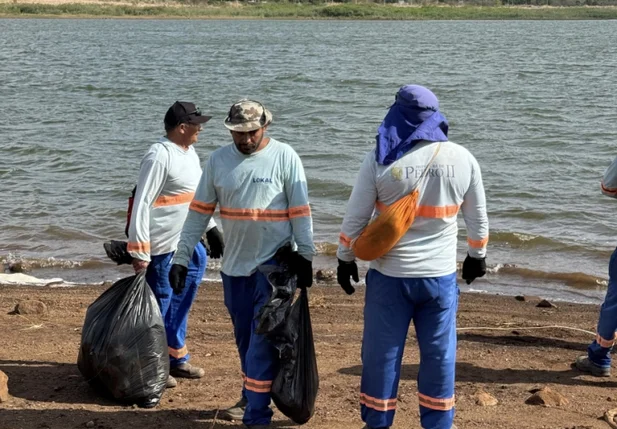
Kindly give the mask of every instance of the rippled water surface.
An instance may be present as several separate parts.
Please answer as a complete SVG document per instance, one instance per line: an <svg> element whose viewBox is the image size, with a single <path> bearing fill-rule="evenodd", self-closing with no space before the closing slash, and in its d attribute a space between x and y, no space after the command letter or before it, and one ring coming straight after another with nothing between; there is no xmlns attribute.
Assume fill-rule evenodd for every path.
<svg viewBox="0 0 617 429"><path fill-rule="evenodd" d="M33 261L38 273L79 280L115 278L124 273L105 260L102 241L122 238L127 195L136 179L140 158L162 132L162 119L167 108L177 99L192 100L214 117L201 135L197 149L203 162L211 151L232 141L221 124L231 103L244 96L260 99L275 115L269 134L292 145L302 157L308 175L317 242L324 251L317 262L324 268L335 266L329 243L335 243L355 174L398 87L409 82L432 87L450 124L450 139L471 149L483 168L491 228L488 263L496 269L487 278L473 284L474 288L502 293L521 290L563 299L598 300L606 283L608 258L617 241L616 202L599 194L599 180L617 152L617 21L493 22L181 21L0 19L0 187L0 256L6 261L21 257ZM463 259L465 250L461 239L459 259Z"/></svg>

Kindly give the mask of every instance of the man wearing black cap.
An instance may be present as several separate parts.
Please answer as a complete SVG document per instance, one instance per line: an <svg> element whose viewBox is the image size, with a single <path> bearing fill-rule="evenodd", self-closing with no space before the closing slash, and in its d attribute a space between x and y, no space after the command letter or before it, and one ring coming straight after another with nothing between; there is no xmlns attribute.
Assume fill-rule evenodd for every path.
<svg viewBox="0 0 617 429"><path fill-rule="evenodd" d="M198 378L203 377L204 370L188 363L189 355L185 342L188 314L206 267L206 250L200 242L196 245L191 255L185 286L181 294L174 294L169 282L169 272L173 255L177 247L182 227L202 173L199 159L193 147L203 126L211 117L203 115L193 103L175 102L167 112L164 119L166 135L149 148L141 163L129 227L129 239L127 250L133 258L133 266L136 273L146 270L146 279L156 296L165 323L170 361L170 375L167 386L174 387L177 383L173 377ZM214 222L209 222L206 234L211 258L221 258L223 251L223 242Z"/></svg>

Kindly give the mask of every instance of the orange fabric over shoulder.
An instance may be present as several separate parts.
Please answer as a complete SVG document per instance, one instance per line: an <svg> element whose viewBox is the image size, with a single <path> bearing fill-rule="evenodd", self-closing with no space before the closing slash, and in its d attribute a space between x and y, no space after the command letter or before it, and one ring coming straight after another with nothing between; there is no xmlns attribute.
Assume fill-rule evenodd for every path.
<svg viewBox="0 0 617 429"><path fill-rule="evenodd" d="M358 237L351 242L351 248L357 258L367 261L371 261L380 258L389 252L407 232L415 220L419 196L419 186L432 164L440 149L441 143L439 143L429 163L422 174L412 192L401 198L381 212L372 222L367 225Z"/></svg>

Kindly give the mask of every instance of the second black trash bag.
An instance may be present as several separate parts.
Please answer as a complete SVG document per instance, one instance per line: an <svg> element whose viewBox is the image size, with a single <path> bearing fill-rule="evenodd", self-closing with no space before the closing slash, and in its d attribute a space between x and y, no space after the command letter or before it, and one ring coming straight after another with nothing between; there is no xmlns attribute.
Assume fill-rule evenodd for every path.
<svg viewBox="0 0 617 429"><path fill-rule="evenodd" d="M271 392L272 398L278 409L297 424L304 424L312 417L319 386L319 380L309 308L307 289L302 289L297 300L292 304L296 289L295 276L290 276L286 269L267 268L262 266L262 270L266 275L273 288L271 299L262 309L258 316L259 320L256 333L265 335L279 352L279 370L273 382Z"/></svg>
<svg viewBox="0 0 617 429"><path fill-rule="evenodd" d="M146 281L144 271L140 274L119 280L108 289L88 307L84 324L78 360L78 367L83 376L96 388L116 400L146 408L155 407L160 400L166 384L169 373L169 361L165 328L157 301Z"/></svg>

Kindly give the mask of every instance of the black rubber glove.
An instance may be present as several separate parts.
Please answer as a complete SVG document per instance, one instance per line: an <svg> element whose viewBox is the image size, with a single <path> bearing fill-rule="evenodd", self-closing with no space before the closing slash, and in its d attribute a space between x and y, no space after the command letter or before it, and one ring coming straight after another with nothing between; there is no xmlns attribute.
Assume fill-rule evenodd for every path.
<svg viewBox="0 0 617 429"><path fill-rule="evenodd" d="M175 295L180 295L185 287L188 268L184 266L177 264L173 264L170 271L169 276L169 281L173 291Z"/></svg>
<svg viewBox="0 0 617 429"><path fill-rule="evenodd" d="M121 241L111 240L113 241L104 243L104 249L108 257L119 265L126 264L131 264L134 258L128 253L127 248L127 242Z"/></svg>
<svg viewBox="0 0 617 429"><path fill-rule="evenodd" d="M222 257L224 253L224 247L225 247L222 234L220 232L217 227L215 227L206 232L206 237L210 253L209 256L214 259L217 259Z"/></svg>
<svg viewBox="0 0 617 429"><path fill-rule="evenodd" d="M463 263L462 270L462 277L468 285L472 282L479 277L483 277L486 273L486 263L485 258L473 258L468 255L467 256Z"/></svg>
<svg viewBox="0 0 617 429"><path fill-rule="evenodd" d="M308 288L312 286L313 280L313 274L312 261L306 259L300 255L296 253L293 263L293 270L297 276L297 286L300 288Z"/></svg>
<svg viewBox="0 0 617 429"><path fill-rule="evenodd" d="M354 294L355 289L352 285L350 279L353 279L356 283L359 282L359 278L357 265L355 261L351 261L349 262L338 259L339 264L337 270L337 282L348 295Z"/></svg>

